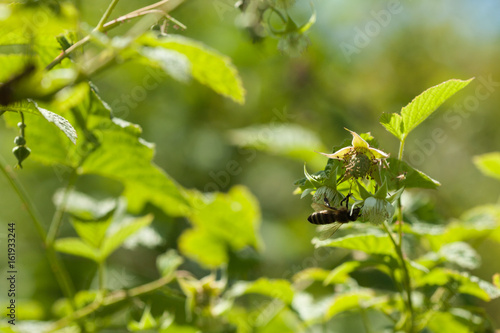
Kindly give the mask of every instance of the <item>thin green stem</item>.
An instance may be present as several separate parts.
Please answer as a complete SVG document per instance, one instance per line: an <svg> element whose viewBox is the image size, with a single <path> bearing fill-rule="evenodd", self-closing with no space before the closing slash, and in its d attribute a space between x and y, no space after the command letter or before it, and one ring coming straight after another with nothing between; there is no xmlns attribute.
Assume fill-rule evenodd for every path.
<svg viewBox="0 0 500 333"><path fill-rule="evenodd" d="M92 303L83 308L80 309L54 323L49 331L52 332L60 329L68 325L93 313L103 306L108 306L130 298L139 296L156 290L171 282L175 277L175 275L168 275L152 282L127 290L121 290L113 291L103 298L99 297Z"/></svg>
<svg viewBox="0 0 500 333"><path fill-rule="evenodd" d="M405 139L407 138L403 137L400 142L400 145L398 155L398 160L402 161L404 152Z"/></svg>
<svg viewBox="0 0 500 333"><path fill-rule="evenodd" d="M402 249L402 243L397 243L390 230L385 221L384 220L383 226L393 244L400 261L403 272L403 280L404 288L406 292L406 298L407 310L409 321L407 324L408 328L407 332L410 333L414 332L414 315L412 299L412 289L410 276L406 261L403 254Z"/></svg>
<svg viewBox="0 0 500 333"><path fill-rule="evenodd" d="M47 246L47 235L41 223L40 215L29 198L24 188L10 168L6 167L6 164L2 158L0 158L0 169L16 193L33 222L41 240L47 251L47 257L50 266L61 289L64 295L70 300L70 304L74 307L72 296L74 295L74 290L71 281L67 272L55 253L52 247Z"/></svg>
<svg viewBox="0 0 500 333"><path fill-rule="evenodd" d="M112 0L105 12L101 18L99 22L95 28L95 30L101 32L101 31L112 12L115 7L119 1L120 0Z"/></svg>
<svg viewBox="0 0 500 333"><path fill-rule="evenodd" d="M151 5L147 6L141 8L119 17L118 18L103 24L101 28L98 31L102 33L106 32L114 28L122 23L130 20L134 18L142 17L142 16L159 12L171 20L173 20L166 14L180 4L184 0L179 0L171 1L172 5L168 6L168 8L163 8L159 11L160 10L156 9L166 5L169 0L163 0ZM71 46L67 49L62 51L45 69L49 70L53 68L57 65L64 59L76 50L88 43L91 39L91 34L89 34ZM97 27L93 30L96 31ZM179 24L180 22L176 23Z"/></svg>
<svg viewBox="0 0 500 333"><path fill-rule="evenodd" d="M41 220L39 217L39 214L36 209L32 204L24 188L17 178L15 174L10 167L7 167L5 161L0 156L0 169L12 187L23 204L24 207L31 218L39 235L41 239L45 242L46 237L46 233L42 225Z"/></svg>

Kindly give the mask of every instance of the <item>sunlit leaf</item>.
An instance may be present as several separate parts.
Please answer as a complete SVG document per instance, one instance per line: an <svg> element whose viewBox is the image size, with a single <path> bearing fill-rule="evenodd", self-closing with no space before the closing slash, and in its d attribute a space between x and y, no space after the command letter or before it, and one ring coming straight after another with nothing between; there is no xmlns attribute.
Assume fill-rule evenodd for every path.
<svg viewBox="0 0 500 333"><path fill-rule="evenodd" d="M290 305L293 299L294 292L291 285L289 281L285 280L272 280L265 278L261 278L257 280L252 282L247 282L241 281L234 284L232 288L228 291L227 295L233 297L237 297L246 294L254 293L263 295L282 300L284 302Z"/></svg>
<svg viewBox="0 0 500 333"><path fill-rule="evenodd" d="M185 231L179 238L179 249L182 254L208 267L217 267L228 262L227 245L221 240L208 233L198 229L191 229Z"/></svg>
<svg viewBox="0 0 500 333"><path fill-rule="evenodd" d="M92 247L78 238L62 238L55 241L54 247L57 251L77 256L84 257L90 259L94 261L99 261L99 254L97 249Z"/></svg>
<svg viewBox="0 0 500 333"><path fill-rule="evenodd" d="M439 251L439 254L446 260L456 264L462 268L466 269L471 270L475 269L479 267L481 263L481 259L478 253L468 244L464 242L455 242L444 245Z"/></svg>
<svg viewBox="0 0 500 333"><path fill-rule="evenodd" d="M477 168L484 174L493 178L500 179L500 151L491 153L475 156L473 160Z"/></svg>
<svg viewBox="0 0 500 333"><path fill-rule="evenodd" d="M429 116L444 102L458 91L462 89L470 83L474 79L472 78L468 80L462 80L452 79L430 88L426 90L415 98L406 106L401 111L401 115L404 125L404 135L405 137L417 126Z"/></svg>
<svg viewBox="0 0 500 333"><path fill-rule="evenodd" d="M328 309L325 315L325 319L327 320L340 313L351 310L358 310L363 307L363 302L368 300L373 297L373 293L368 291L354 291L350 292L336 296Z"/></svg>
<svg viewBox="0 0 500 333"><path fill-rule="evenodd" d="M424 275L417 279L415 285L418 287L425 285L436 285L440 286L449 285L461 293L472 295L485 301L488 301L500 297L500 289L488 282L480 279L478 277L467 274L469 273L455 271L450 269L440 268L433 268L428 274Z"/></svg>
<svg viewBox="0 0 500 333"><path fill-rule="evenodd" d="M139 322L133 321L129 322L127 326L127 328L131 331L142 331L152 329L156 327L157 323L150 310L150 306L146 307L143 313Z"/></svg>
<svg viewBox="0 0 500 333"><path fill-rule="evenodd" d="M403 186L406 188L421 188L434 189L441 185L439 182L426 175L426 174L412 167L405 162L399 160L395 158L388 158L387 161L389 168L388 170L391 176L388 180L390 188L399 188Z"/></svg>
<svg viewBox="0 0 500 333"><path fill-rule="evenodd" d="M260 223L260 214L258 202L248 189L242 186L235 186L226 193L216 193L204 198L200 193L195 191L191 192L192 198L193 214L188 217L194 226L194 230L188 230L186 235L181 236L179 245L182 253L209 267L215 267L226 262L227 256L223 252L230 248L236 251L240 250L247 246L252 246L259 249L261 244L258 234L258 230Z"/></svg>
<svg viewBox="0 0 500 333"><path fill-rule="evenodd" d="M310 267L312 268L307 268L295 274L292 279L295 283L299 283L313 281L323 281L327 278L330 273L330 271L317 267Z"/></svg>
<svg viewBox="0 0 500 333"><path fill-rule="evenodd" d="M145 34L136 41L143 45L153 47L159 47L175 51L182 54L187 57L191 64L191 73L192 77L201 83L211 88L216 92L232 99L241 104L244 102L245 91L236 69L229 58L219 53L196 41L180 36L169 35L168 37L161 38L157 38L152 34Z"/></svg>
<svg viewBox="0 0 500 333"><path fill-rule="evenodd" d="M144 56L156 63L169 75L175 79L182 82L186 82L190 79L191 75L191 64L189 60L186 56L181 53L171 50L166 49L159 47L145 47L140 51Z"/></svg>
<svg viewBox="0 0 500 333"><path fill-rule="evenodd" d="M448 312L436 312L432 314L432 315L427 326L433 333L447 332L460 333L470 333L471 329L464 321L457 318L452 314Z"/></svg>
<svg viewBox="0 0 500 333"><path fill-rule="evenodd" d="M162 276L169 276L174 273L177 268L183 263L183 258L177 254L175 250L172 249L157 257L156 263L159 271Z"/></svg>
<svg viewBox="0 0 500 333"><path fill-rule="evenodd" d="M399 114L395 113L383 113L380 118L380 122L388 131L399 139L401 140L403 136L404 130L403 122L402 118Z"/></svg>
<svg viewBox="0 0 500 333"><path fill-rule="evenodd" d="M0 106L0 111L7 111L28 113L41 116L58 127L71 141L74 144L76 144L77 135L76 131L70 123L63 117L55 113L40 107L33 101L28 101L24 100L19 102L12 103L11 105L5 106Z"/></svg>
<svg viewBox="0 0 500 333"><path fill-rule="evenodd" d="M141 217L134 220L125 225L120 227L118 231L111 235L105 238L102 243L100 256L100 260L104 260L114 251L123 244L124 241L133 234L142 228L149 225L153 220L153 215L147 215L142 217Z"/></svg>
<svg viewBox="0 0 500 333"><path fill-rule="evenodd" d="M256 125L244 128L233 130L229 132L229 137L232 143L241 147L263 151L274 155L287 157L301 161L306 161L309 163L313 163L313 167L320 167L324 165L324 158L314 151L322 151L326 150L320 139L316 133L301 126L295 124L279 123L275 122L267 125Z"/></svg>
<svg viewBox="0 0 500 333"><path fill-rule="evenodd" d="M316 248L324 246L334 247L338 247L347 249L363 251L370 254L377 254L394 255L394 247L388 235L362 234L358 234L354 235L350 235L340 238L322 241L316 238L312 241Z"/></svg>

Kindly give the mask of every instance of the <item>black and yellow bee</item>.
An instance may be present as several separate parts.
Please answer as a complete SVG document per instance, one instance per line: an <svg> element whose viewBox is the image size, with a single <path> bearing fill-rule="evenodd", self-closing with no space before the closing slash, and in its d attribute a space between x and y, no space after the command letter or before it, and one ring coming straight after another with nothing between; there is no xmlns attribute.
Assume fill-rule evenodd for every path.
<svg viewBox="0 0 500 333"><path fill-rule="evenodd" d="M313 224L320 225L325 225L332 224L322 231L321 239L326 239L332 236L343 224L357 220L362 209L358 208L349 209L348 203L351 192L340 202L340 207L336 208L330 206L328 199L324 197L324 205L316 204L312 206L322 209L313 213L308 217L308 221ZM345 206L341 206L343 202L345 202Z"/></svg>

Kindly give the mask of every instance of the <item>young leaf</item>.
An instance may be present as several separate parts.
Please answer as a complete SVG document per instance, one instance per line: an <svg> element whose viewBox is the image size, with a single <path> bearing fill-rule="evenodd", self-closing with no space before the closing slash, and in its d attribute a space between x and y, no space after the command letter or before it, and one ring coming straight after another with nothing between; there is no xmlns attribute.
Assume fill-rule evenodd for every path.
<svg viewBox="0 0 500 333"><path fill-rule="evenodd" d="M240 250L247 246L252 246L258 249L262 246L257 232L260 222L260 213L257 200L245 186L234 186L227 194L221 193L216 193L206 202L199 198L200 193L193 191L191 195L194 209L189 219L195 227L194 230L188 230L186 235L182 236L179 244L181 252L207 266L214 267L226 262L227 256L222 254L228 247L236 251ZM195 202L198 198L200 201Z"/></svg>
<svg viewBox="0 0 500 333"><path fill-rule="evenodd" d="M474 163L479 170L485 175L498 179L500 179L500 152L494 152L490 153L476 156L473 159Z"/></svg>
<svg viewBox="0 0 500 333"><path fill-rule="evenodd" d="M287 304L291 304L292 300L293 300L294 292L289 281L285 280L270 280L266 278L261 278L252 282L247 282L241 281L233 285L233 286L227 293L228 296L233 297L237 297L242 295L251 293L255 293L271 297L276 299L280 299Z"/></svg>
<svg viewBox="0 0 500 333"><path fill-rule="evenodd" d="M456 288L458 292L471 295L486 301L500 297L500 289L488 282L480 279L477 277L464 272L459 272L454 270L442 268L434 268L428 273L415 280L415 286L420 287L426 285L434 285L443 286L453 282L457 284L454 288Z"/></svg>
<svg viewBox="0 0 500 333"><path fill-rule="evenodd" d="M100 256L99 260L103 261L114 251L130 236L142 228L149 225L153 220L153 215L147 215L136 219L132 222L128 224L123 226L116 232L112 235L105 238L102 244L100 251Z"/></svg>
<svg viewBox="0 0 500 333"><path fill-rule="evenodd" d="M362 234L355 235L350 235L332 240L321 241L315 237L312 242L316 248L324 246L334 247L338 247L347 249L363 251L369 254L374 254L395 255L394 253L393 246L388 235Z"/></svg>
<svg viewBox="0 0 500 333"><path fill-rule="evenodd" d="M468 80L463 80L451 79L428 89L415 98L406 106L401 111L401 115L403 122L404 129L403 136L405 137L417 126L435 111L442 103L469 84L474 79L472 78Z"/></svg>
<svg viewBox="0 0 500 333"><path fill-rule="evenodd" d="M159 47L175 51L182 54L188 58L191 64L191 73L192 77L201 83L208 86L216 92L232 99L236 102L243 104L245 92L240 78L235 67L228 58L209 48L199 43L184 37L170 35L165 38L156 38L152 33L141 36L137 41L141 45L152 47Z"/></svg>
<svg viewBox="0 0 500 333"><path fill-rule="evenodd" d="M162 276L169 276L174 273L177 268L183 263L183 258L176 253L178 252L172 249L157 257L156 263L159 270Z"/></svg>
<svg viewBox="0 0 500 333"><path fill-rule="evenodd" d="M90 259L97 262L99 261L99 255L97 249L92 247L78 238L60 238L62 239L57 239L54 245L55 250L60 252L82 257Z"/></svg>
<svg viewBox="0 0 500 333"><path fill-rule="evenodd" d="M403 138L404 129L403 120L401 116L399 114L395 113L383 113L380 118L380 122L389 132L395 136L400 140L404 139Z"/></svg>
<svg viewBox="0 0 500 333"><path fill-rule="evenodd" d="M171 50L166 49L159 47L143 47L141 51L142 55L143 55L152 61L158 63L161 68L169 75L175 79L181 82L186 82L190 79L191 75L191 64L189 60L186 56L181 53Z"/></svg>
<svg viewBox="0 0 500 333"><path fill-rule="evenodd" d="M207 267L214 268L218 267L228 262L227 245L219 239L208 233L200 229L190 229L183 232L178 241L179 245L179 249L182 254Z"/></svg>
<svg viewBox="0 0 500 333"><path fill-rule="evenodd" d="M389 167L388 169L390 176L386 177L389 182L388 184L391 189L400 188L403 186L406 188L421 188L434 189L441 185L440 183L419 170L412 167L405 162L399 160L395 158L388 158L387 161Z"/></svg>
<svg viewBox="0 0 500 333"><path fill-rule="evenodd" d="M462 268L466 269L471 270L475 269L479 267L481 263L481 259L478 253L468 244L464 242L455 242L444 245L439 251L439 254L445 259L449 262L455 263Z"/></svg>
<svg viewBox="0 0 500 333"><path fill-rule="evenodd" d="M332 303L328 309L325 315L325 319L328 320L334 316L340 313L351 310L358 310L363 307L363 302L373 298L373 292L359 290L361 291L354 291L339 295L335 297Z"/></svg>
<svg viewBox="0 0 500 333"><path fill-rule="evenodd" d="M330 271L321 268L315 267L310 267L312 268L307 268L297 273L293 276L292 281L295 283L307 282L312 281L323 281L327 278L330 273Z"/></svg>
<svg viewBox="0 0 500 333"><path fill-rule="evenodd" d="M431 317L427 326L432 332L443 332L464 333L468 333L472 332L471 327L467 326L461 318L457 318L452 314L448 312L434 312Z"/></svg>
<svg viewBox="0 0 500 333"><path fill-rule="evenodd" d="M40 107L33 101L24 100L17 102L13 103L7 106L0 105L0 111L10 111L17 112L30 113L36 115L41 116L58 127L71 141L74 144L76 144L77 135L76 131L70 123L63 117L57 114Z"/></svg>

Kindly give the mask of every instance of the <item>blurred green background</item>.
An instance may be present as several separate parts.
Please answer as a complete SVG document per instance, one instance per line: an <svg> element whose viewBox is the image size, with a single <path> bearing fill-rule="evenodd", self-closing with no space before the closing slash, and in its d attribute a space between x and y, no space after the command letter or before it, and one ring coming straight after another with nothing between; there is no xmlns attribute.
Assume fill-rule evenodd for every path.
<svg viewBox="0 0 500 333"><path fill-rule="evenodd" d="M439 214L433 222L443 222L459 216L468 209L481 204L499 202L499 184L481 174L472 163L472 156L500 149L500 93L500 2L492 0L476 2L463 0L395 2L398 9L381 19L381 11L388 12L391 1L314 0L317 21L307 34L311 44L301 57L290 57L277 49L278 40L270 37L254 43L236 23L239 12L231 0L188 0L172 15L188 27L185 31L170 25L168 32L182 34L198 40L230 57L240 73L247 92L245 105L239 105L194 82L184 85L136 63L124 63L92 79L102 96L113 108L116 116L141 125L145 139L156 144L156 163L186 188L227 191L234 184L245 184L258 197L261 206L263 223L261 230L265 246L262 255L250 250L234 256L235 277L252 280L261 274L280 279L306 267L313 251L310 241L316 230L305 220L311 212L310 202L293 195L293 182L303 176L303 166L306 161L310 172L318 171L327 160L312 153L316 150L328 151L350 137L343 127L359 132L371 132L383 150L397 156L398 142L377 122L382 112L397 112L425 89L452 78L465 79L477 77L470 85L447 102L429 119L416 129L407 141L406 160L443 184L439 190L411 192L426 205L435 206ZM58 299L59 292L46 263L40 243L22 206L5 179L0 176L0 208L2 219L15 221L23 232L18 234L19 262L24 268L19 287L22 297L29 298L36 292L39 298ZM65 183L53 169L28 160L23 170L17 172L47 223L55 211L50 196ZM147 249L122 250L113 256L113 262L125 285L154 276L154 262ZM477 275L487 280L500 269L498 260L499 248L485 243L478 246L484 262ZM160 214L156 228L167 240L163 247L175 247L175 236L188 224L184 221L172 221ZM94 26L108 5L106 1L76 1L82 15L82 21ZM112 183L89 177L78 182L79 189L90 189L98 196L118 195L121 189ZM68 256L66 260L75 279L83 286L88 284L94 273L91 263ZM11 152L16 132L1 123L1 154L12 165L16 164ZM298 0L290 15L299 23L304 23L312 13L309 1ZM121 0L114 15L122 14L150 3L146 1ZM500 326L500 300L487 305L489 313ZM340 251L319 265L332 268L347 254ZM264 151L240 148L238 144L253 139ZM440 140L432 140L431 132L440 128ZM357 52L347 55L346 46L357 47ZM234 160L238 165L237 171L230 173ZM250 127L247 131L234 131Z"/></svg>

